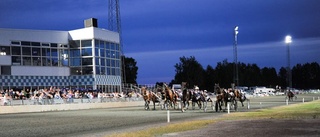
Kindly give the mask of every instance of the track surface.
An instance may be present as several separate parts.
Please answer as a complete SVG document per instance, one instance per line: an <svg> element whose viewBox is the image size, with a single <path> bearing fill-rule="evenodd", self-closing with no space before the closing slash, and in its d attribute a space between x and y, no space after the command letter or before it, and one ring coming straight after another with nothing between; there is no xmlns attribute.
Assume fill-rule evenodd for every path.
<svg viewBox="0 0 320 137"><path fill-rule="evenodd" d="M12 136L17 137L21 136L25 137L32 136L55 136L59 137L66 136L104 136L113 133L119 132L139 130L150 127L163 125L167 124L167 110L161 110L159 106L156 107L157 110L153 110L147 111L143 109L143 104L140 105L142 106L122 108L102 109L95 109L71 111L48 112L34 113L10 114L0 115L0 130L1 136ZM203 110L188 110L182 114L180 110L170 110L170 122L176 122L187 121L191 119L210 119L219 117L227 112L216 112L209 108L207 112L203 112ZM245 102L245 107L241 107L239 102L238 105L238 111L248 111L262 108L266 108L275 106L286 105L285 98L284 96L274 96L270 97L250 98L250 110L247 109L247 103ZM318 99L319 94L307 94L303 95L298 95L298 99L288 104L301 103L304 97L304 101L312 101L313 99Z"/></svg>

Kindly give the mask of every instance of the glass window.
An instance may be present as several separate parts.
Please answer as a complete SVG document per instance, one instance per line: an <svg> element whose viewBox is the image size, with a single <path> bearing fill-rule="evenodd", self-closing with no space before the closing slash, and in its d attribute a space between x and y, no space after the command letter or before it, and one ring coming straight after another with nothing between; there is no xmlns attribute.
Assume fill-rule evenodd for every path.
<svg viewBox="0 0 320 137"><path fill-rule="evenodd" d="M59 62L58 63L58 58L57 57L53 57L51 58L52 62L52 66L58 66Z"/></svg>
<svg viewBox="0 0 320 137"><path fill-rule="evenodd" d="M115 67L116 65L115 64L115 60L111 60L111 67Z"/></svg>
<svg viewBox="0 0 320 137"><path fill-rule="evenodd" d="M115 68L111 68L111 75L115 75Z"/></svg>
<svg viewBox="0 0 320 137"><path fill-rule="evenodd" d="M51 56L57 58L58 56L58 50L56 49L51 49Z"/></svg>
<svg viewBox="0 0 320 137"><path fill-rule="evenodd" d="M11 55L10 52L10 47L6 46L0 46L0 55Z"/></svg>
<svg viewBox="0 0 320 137"><path fill-rule="evenodd" d="M116 59L120 59L120 52L119 51L115 51L115 57Z"/></svg>
<svg viewBox="0 0 320 137"><path fill-rule="evenodd" d="M115 50L115 44L114 43L110 43L110 46L111 50Z"/></svg>
<svg viewBox="0 0 320 137"><path fill-rule="evenodd" d="M49 47L51 45L48 43L42 43L42 47L43 46Z"/></svg>
<svg viewBox="0 0 320 137"><path fill-rule="evenodd" d="M69 60L67 59L63 59L62 62L62 66L69 66Z"/></svg>
<svg viewBox="0 0 320 137"><path fill-rule="evenodd" d="M12 55L21 55L21 47L16 47L12 46Z"/></svg>
<svg viewBox="0 0 320 137"><path fill-rule="evenodd" d="M115 50L119 51L120 49L120 45L119 44L115 44Z"/></svg>
<svg viewBox="0 0 320 137"><path fill-rule="evenodd" d="M32 56L40 56L40 48L32 48Z"/></svg>
<svg viewBox="0 0 320 137"><path fill-rule="evenodd" d="M82 58L82 65L93 65L93 61L92 63L93 58Z"/></svg>
<svg viewBox="0 0 320 137"><path fill-rule="evenodd" d="M27 66L31 66L31 57L23 57L23 61L22 59L23 65Z"/></svg>
<svg viewBox="0 0 320 137"><path fill-rule="evenodd" d="M101 55L99 54L100 50L99 48L95 48L95 56L98 57Z"/></svg>
<svg viewBox="0 0 320 137"><path fill-rule="evenodd" d="M106 57L105 54L105 49L100 49L100 57Z"/></svg>
<svg viewBox="0 0 320 137"><path fill-rule="evenodd" d="M70 66L81 66L81 59L79 58L70 58Z"/></svg>
<svg viewBox="0 0 320 137"><path fill-rule="evenodd" d="M20 45L20 41L11 41L11 44L14 45Z"/></svg>
<svg viewBox="0 0 320 137"><path fill-rule="evenodd" d="M31 45L34 46L40 46L40 42L31 42Z"/></svg>
<svg viewBox="0 0 320 137"><path fill-rule="evenodd" d="M108 67L107 70L107 75L111 75L111 68Z"/></svg>
<svg viewBox="0 0 320 137"><path fill-rule="evenodd" d="M12 65L21 65L21 57L19 56L12 56Z"/></svg>
<svg viewBox="0 0 320 137"><path fill-rule="evenodd" d="M1 71L0 75L11 75L11 66L1 66Z"/></svg>
<svg viewBox="0 0 320 137"><path fill-rule="evenodd" d="M100 67L98 65L96 68L96 74L99 75L100 73Z"/></svg>
<svg viewBox="0 0 320 137"><path fill-rule="evenodd" d="M50 56L50 48L42 48L42 56Z"/></svg>
<svg viewBox="0 0 320 137"><path fill-rule="evenodd" d="M58 47L58 44L56 43L51 43L51 45L50 43L51 47Z"/></svg>
<svg viewBox="0 0 320 137"><path fill-rule="evenodd" d="M23 55L27 55L30 56L31 54L31 47L22 47L22 51Z"/></svg>
<svg viewBox="0 0 320 137"><path fill-rule="evenodd" d="M92 40L82 40L81 42L81 46L84 47L92 47Z"/></svg>
<svg viewBox="0 0 320 137"><path fill-rule="evenodd" d="M106 73L106 69L105 71L106 68L105 67L101 67L101 75L105 75Z"/></svg>
<svg viewBox="0 0 320 137"><path fill-rule="evenodd" d="M50 57L42 57L42 66L51 66L51 61Z"/></svg>
<svg viewBox="0 0 320 137"><path fill-rule="evenodd" d="M21 45L28 46L32 45L31 44L31 42L27 41L21 41Z"/></svg>
<svg viewBox="0 0 320 137"><path fill-rule="evenodd" d="M106 66L105 59L106 58L100 58L101 67L102 66Z"/></svg>
<svg viewBox="0 0 320 137"><path fill-rule="evenodd" d="M70 49L70 57L80 57L80 49Z"/></svg>
<svg viewBox="0 0 320 137"><path fill-rule="evenodd" d="M100 65L100 58L95 58L95 64L96 66Z"/></svg>
<svg viewBox="0 0 320 137"><path fill-rule="evenodd" d="M82 70L83 74L82 72L83 75L93 74L93 67L83 67Z"/></svg>
<svg viewBox="0 0 320 137"><path fill-rule="evenodd" d="M106 56L107 58L111 58L111 55L110 50L106 50Z"/></svg>
<svg viewBox="0 0 320 137"><path fill-rule="evenodd" d="M109 67L111 66L111 62L110 59L106 59L106 66L110 66Z"/></svg>
<svg viewBox="0 0 320 137"><path fill-rule="evenodd" d="M82 74L81 67L74 67L70 68L71 73L70 71L71 75L81 75Z"/></svg>
<svg viewBox="0 0 320 137"><path fill-rule="evenodd" d="M117 58L116 57L115 51L111 51L111 58L113 59Z"/></svg>
<svg viewBox="0 0 320 137"><path fill-rule="evenodd" d="M70 48L79 48L80 46L80 40L75 40L77 41L69 41Z"/></svg>
<svg viewBox="0 0 320 137"><path fill-rule="evenodd" d="M92 56L92 48L83 48L82 51L82 56Z"/></svg>
<svg viewBox="0 0 320 137"><path fill-rule="evenodd" d="M41 58L39 57L33 57L32 60L32 65L35 66L41 66Z"/></svg>

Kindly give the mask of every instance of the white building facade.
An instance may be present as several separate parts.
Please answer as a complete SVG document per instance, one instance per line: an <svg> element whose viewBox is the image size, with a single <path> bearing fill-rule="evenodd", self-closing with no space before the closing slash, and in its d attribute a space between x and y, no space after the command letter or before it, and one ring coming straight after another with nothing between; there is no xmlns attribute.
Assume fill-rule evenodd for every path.
<svg viewBox="0 0 320 137"><path fill-rule="evenodd" d="M110 92L121 92L121 50L119 37L118 33L99 28L96 26L86 26L85 28L68 31L31 30L9 29L0 29L0 89L39 89L51 86L63 88L84 89L100 90Z"/></svg>

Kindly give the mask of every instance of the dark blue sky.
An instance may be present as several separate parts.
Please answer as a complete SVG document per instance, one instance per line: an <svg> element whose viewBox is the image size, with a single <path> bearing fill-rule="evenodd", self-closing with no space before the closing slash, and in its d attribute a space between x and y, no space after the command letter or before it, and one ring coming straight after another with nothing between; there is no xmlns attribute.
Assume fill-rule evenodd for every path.
<svg viewBox="0 0 320 137"><path fill-rule="evenodd" d="M290 45L291 53L291 64L314 62L320 63L320 0L249 0L245 1L233 0L121 0L120 3L124 52L126 56L135 58L138 63L139 70L138 79L138 84L153 84L158 81L170 82L173 78L175 73L174 65L179 62L179 57L186 56L186 57L193 56L202 64L205 69L208 64L215 67L217 63L227 58L229 62L233 62L233 50L232 48L234 39L233 32L234 26L239 25L238 46L238 61L246 63L256 63L260 67L274 67L278 70L281 66L286 66L286 46L284 42L285 35L291 35L294 42ZM53 30L69 30L78 29L83 27L83 20L93 17L98 19L98 25L102 28L107 28L108 8L108 0L86 0L84 1L74 0L0 0L0 28L36 29Z"/></svg>

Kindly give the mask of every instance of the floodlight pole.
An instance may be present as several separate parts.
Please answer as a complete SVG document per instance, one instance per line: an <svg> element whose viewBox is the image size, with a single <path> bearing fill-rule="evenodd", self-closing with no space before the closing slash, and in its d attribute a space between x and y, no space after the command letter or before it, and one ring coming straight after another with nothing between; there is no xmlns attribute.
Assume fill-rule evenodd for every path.
<svg viewBox="0 0 320 137"><path fill-rule="evenodd" d="M239 82L238 71L238 65L237 50L237 36L239 32L238 31L239 27L237 26L235 26L234 31L234 44L233 48L234 56L234 76L233 81L235 85L234 87L237 88L235 87L239 86Z"/></svg>
<svg viewBox="0 0 320 137"><path fill-rule="evenodd" d="M288 64L287 69L287 82L289 90L289 92L292 87L292 77L291 73L290 58L290 45L292 42L292 37L289 35L288 34L285 38L285 42L287 46L287 66Z"/></svg>

